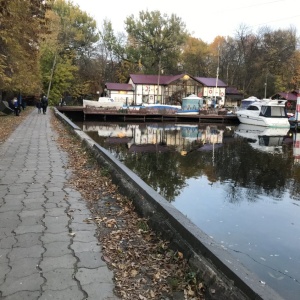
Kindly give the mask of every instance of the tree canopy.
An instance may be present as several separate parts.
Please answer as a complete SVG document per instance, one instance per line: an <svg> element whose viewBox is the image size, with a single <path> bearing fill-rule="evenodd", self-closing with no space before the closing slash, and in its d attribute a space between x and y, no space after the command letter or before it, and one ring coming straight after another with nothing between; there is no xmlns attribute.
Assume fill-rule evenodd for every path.
<svg viewBox="0 0 300 300"><path fill-rule="evenodd" d="M267 85L267 97L279 91L299 90L300 82L300 55L296 28L273 30L267 27L262 27L255 33L245 25L239 27L234 37L217 36L212 44L208 44L188 33L184 22L174 14L169 15L156 11L141 11L138 16L131 15L125 18L125 33L115 33L111 21L104 19L101 30L97 28L96 21L71 1L63 0L9 0L0 0L0 87L2 91L20 92L30 94L49 93L50 104L58 103L61 97L68 95L75 97L100 93L106 82L127 82L130 73L157 74L170 74L187 73L192 76L203 77L214 77L219 69L219 78L229 85L238 88L245 96L254 95L262 98Z"/></svg>

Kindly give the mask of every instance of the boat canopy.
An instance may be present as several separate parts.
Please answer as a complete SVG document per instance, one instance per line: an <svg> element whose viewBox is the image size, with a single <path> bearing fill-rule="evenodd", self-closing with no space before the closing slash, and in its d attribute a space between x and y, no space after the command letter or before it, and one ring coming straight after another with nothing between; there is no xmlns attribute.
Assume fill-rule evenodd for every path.
<svg viewBox="0 0 300 300"><path fill-rule="evenodd" d="M241 101L241 104L239 109L247 109L245 108L249 107L249 105L253 104L253 103L261 101L261 100L254 96L251 96L251 97L244 99Z"/></svg>

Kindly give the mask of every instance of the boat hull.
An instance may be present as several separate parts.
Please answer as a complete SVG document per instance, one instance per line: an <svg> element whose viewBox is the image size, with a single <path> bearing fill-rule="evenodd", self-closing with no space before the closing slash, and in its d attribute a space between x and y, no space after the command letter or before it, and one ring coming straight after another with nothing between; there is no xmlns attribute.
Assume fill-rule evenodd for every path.
<svg viewBox="0 0 300 300"><path fill-rule="evenodd" d="M238 111L237 114L238 120L239 118L240 123L245 124L261 126L267 127L282 128L288 128L290 127L290 123L288 119L284 117L280 118L272 117L274 118L269 118L257 115L252 114L248 114L241 112Z"/></svg>
<svg viewBox="0 0 300 300"><path fill-rule="evenodd" d="M86 100L84 98L83 103L83 108L91 107L98 108L112 108L121 109L123 107L123 103L119 102L102 102L100 101Z"/></svg>

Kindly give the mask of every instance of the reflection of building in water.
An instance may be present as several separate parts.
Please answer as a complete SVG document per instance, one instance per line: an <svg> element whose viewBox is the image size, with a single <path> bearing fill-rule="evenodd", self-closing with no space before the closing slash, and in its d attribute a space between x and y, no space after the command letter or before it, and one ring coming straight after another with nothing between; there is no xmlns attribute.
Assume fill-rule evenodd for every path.
<svg viewBox="0 0 300 300"><path fill-rule="evenodd" d="M189 151L194 148L202 146L203 144L218 143L222 143L223 139L223 130L219 130L216 126L204 126L180 124L176 125L154 125L156 124L146 125L127 124L125 125L121 124L85 125L83 127L83 131L87 132L92 131L97 131L99 136L109 138L130 138L127 143L129 149L133 145L147 145L152 144L163 145L171 147L177 151Z"/></svg>

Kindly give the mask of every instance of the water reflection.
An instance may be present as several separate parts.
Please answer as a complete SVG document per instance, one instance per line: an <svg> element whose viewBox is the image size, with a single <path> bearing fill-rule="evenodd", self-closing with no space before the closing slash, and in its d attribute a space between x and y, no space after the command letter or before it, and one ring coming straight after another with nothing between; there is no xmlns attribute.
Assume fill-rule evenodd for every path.
<svg viewBox="0 0 300 300"><path fill-rule="evenodd" d="M153 152L178 151L180 154L185 155L205 145L210 144L208 145L222 144L224 128L221 129L214 125L208 126L200 126L192 124L167 124L163 125L159 124L103 124L101 125L93 123L89 124L83 124L83 130L86 132L98 132L99 137L105 137L105 143L110 144L119 144L124 143L128 146L129 152Z"/></svg>
<svg viewBox="0 0 300 300"><path fill-rule="evenodd" d="M239 124L235 130L235 134L242 137L247 139L248 143L255 149L266 152L273 153L282 153L282 148L284 143L291 143L290 129L285 128L272 128L252 125L244 124Z"/></svg>
<svg viewBox="0 0 300 300"><path fill-rule="evenodd" d="M286 299L296 300L300 294L300 253L300 135L286 130L280 131L241 126L234 127L214 124L126 124L86 123L81 126L95 141L112 152L120 160L163 196L200 228L215 239L217 246L227 249L251 270Z"/></svg>

